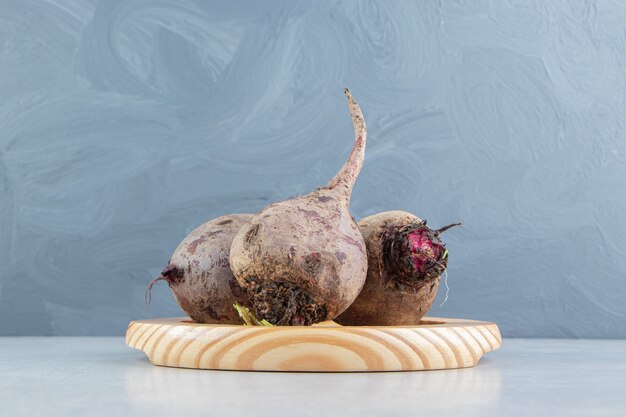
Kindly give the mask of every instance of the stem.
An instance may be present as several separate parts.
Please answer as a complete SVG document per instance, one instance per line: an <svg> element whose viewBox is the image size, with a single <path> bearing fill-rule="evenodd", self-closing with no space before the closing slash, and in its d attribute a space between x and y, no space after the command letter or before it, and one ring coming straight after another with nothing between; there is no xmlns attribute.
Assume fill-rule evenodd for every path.
<svg viewBox="0 0 626 417"><path fill-rule="evenodd" d="M244 325L254 325L269 326L273 326L271 323L264 319L260 320L246 307L236 302L233 306L237 312L244 322Z"/></svg>
<svg viewBox="0 0 626 417"><path fill-rule="evenodd" d="M345 188L345 190L349 196L363 165L366 142L366 125L360 108L352 96L348 88L345 88L345 94L348 100L348 104L352 118L355 132L355 143L351 152L346 162L337 174L328 183L327 188L332 189L340 186Z"/></svg>
<svg viewBox="0 0 626 417"><path fill-rule="evenodd" d="M453 223L455 224L451 224L441 227L441 228L434 231L435 236L437 236L442 233L453 227L459 226L463 227L463 223Z"/></svg>

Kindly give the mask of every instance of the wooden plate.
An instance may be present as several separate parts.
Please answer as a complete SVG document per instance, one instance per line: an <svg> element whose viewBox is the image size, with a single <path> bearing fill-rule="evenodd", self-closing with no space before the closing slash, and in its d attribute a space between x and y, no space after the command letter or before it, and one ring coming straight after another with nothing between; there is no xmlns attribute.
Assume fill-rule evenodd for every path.
<svg viewBox="0 0 626 417"><path fill-rule="evenodd" d="M308 327L277 327L197 324L186 318L166 318L168 319L138 320L130 323L126 335L127 345L145 352L152 364L164 366L205 369L260 371L306 371L329 372L430 370L469 367L476 365L484 353L497 349L501 346L501 337L497 324L472 320L441 318L426 318L419 326L341 326L333 322L327 322Z"/></svg>

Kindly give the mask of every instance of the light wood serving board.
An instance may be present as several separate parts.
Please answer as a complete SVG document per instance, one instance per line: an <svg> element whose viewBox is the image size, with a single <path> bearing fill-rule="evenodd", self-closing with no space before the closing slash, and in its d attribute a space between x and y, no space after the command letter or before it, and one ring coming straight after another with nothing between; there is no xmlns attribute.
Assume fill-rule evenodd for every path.
<svg viewBox="0 0 626 417"><path fill-rule="evenodd" d="M126 335L126 345L144 351L153 365L205 369L260 371L305 371L328 372L381 371L398 371L448 369L475 366L484 353L500 348L502 342L499 330L495 323L459 319L437 318L426 318L418 326L341 326L333 322L326 322L307 327L277 327L197 324L186 318L169 318L165 319L141 320L130 322Z"/></svg>

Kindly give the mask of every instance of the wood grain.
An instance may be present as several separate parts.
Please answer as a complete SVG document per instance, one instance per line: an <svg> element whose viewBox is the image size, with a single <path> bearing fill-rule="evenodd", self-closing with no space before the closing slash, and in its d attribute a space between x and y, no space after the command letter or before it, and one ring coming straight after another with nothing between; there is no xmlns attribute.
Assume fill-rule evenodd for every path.
<svg viewBox="0 0 626 417"><path fill-rule="evenodd" d="M427 318L418 326L340 326L333 322L327 322L308 327L275 327L197 324L185 318L141 320L131 322L126 333L126 342L128 346L144 351L153 365L205 369L271 371L311 371L328 372L428 370L470 367L476 365L484 353L498 349L502 342L499 330L495 323L461 319Z"/></svg>

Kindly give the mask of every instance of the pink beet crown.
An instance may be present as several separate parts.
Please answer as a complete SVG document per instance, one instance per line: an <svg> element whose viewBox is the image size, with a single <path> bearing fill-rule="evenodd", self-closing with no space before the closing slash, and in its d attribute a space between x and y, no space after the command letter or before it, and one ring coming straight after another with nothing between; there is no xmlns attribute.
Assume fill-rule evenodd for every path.
<svg viewBox="0 0 626 417"><path fill-rule="evenodd" d="M429 233L429 230L424 228L420 228L409 234L407 238L409 242L411 251L410 257L414 267L418 272L423 273L431 265L433 261L439 261L444 249L443 245L436 243L431 239L432 233Z"/></svg>

